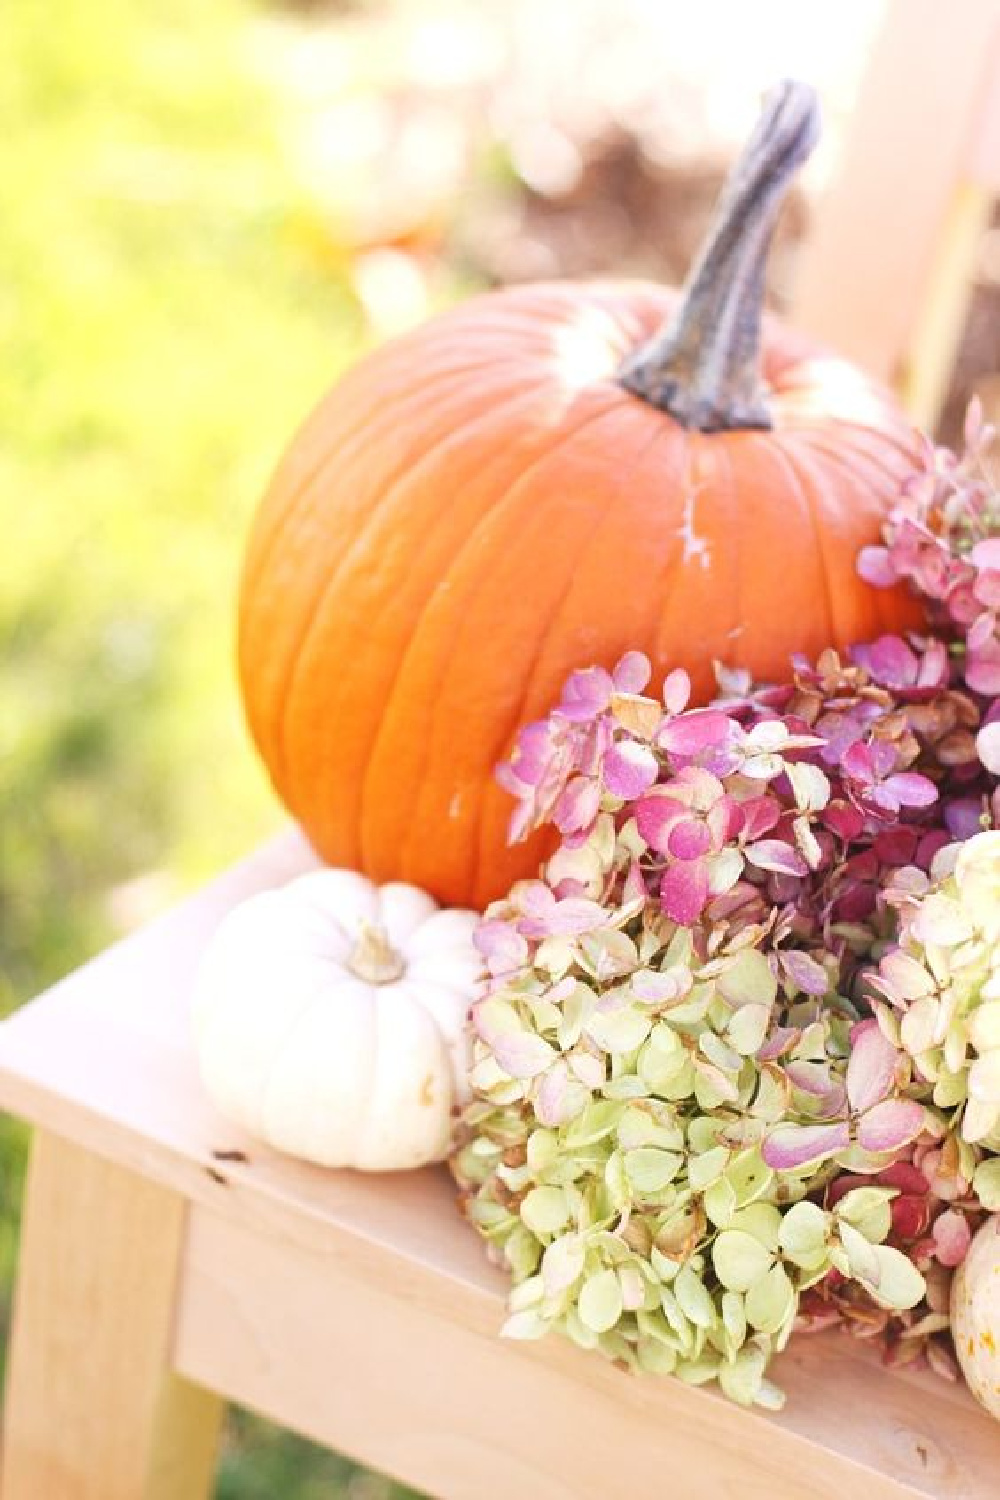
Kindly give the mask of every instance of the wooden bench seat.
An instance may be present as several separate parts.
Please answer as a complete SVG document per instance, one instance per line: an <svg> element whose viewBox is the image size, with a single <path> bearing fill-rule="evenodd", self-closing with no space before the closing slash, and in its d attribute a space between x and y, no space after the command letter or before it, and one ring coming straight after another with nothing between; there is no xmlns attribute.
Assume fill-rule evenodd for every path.
<svg viewBox="0 0 1000 1500"><path fill-rule="evenodd" d="M325 1172L282 1158L233 1129L215 1114L199 1088L188 1028L187 997L202 947L224 912L250 893L282 882L312 863L299 839L290 834L240 865L175 912L102 956L0 1026L0 1105L35 1125L5 1407L2 1500L198 1500L210 1493L219 1414L229 1398L447 1500L600 1500L637 1493L686 1500L842 1500L844 1493L880 1500L919 1496L985 1500L1000 1493L1000 1431L961 1390L924 1375L886 1373L867 1352L837 1333L796 1340L775 1369L790 1398L778 1417L746 1411L673 1381L630 1377L556 1339L525 1345L498 1340L505 1286L460 1218L445 1170L379 1177Z"/></svg>

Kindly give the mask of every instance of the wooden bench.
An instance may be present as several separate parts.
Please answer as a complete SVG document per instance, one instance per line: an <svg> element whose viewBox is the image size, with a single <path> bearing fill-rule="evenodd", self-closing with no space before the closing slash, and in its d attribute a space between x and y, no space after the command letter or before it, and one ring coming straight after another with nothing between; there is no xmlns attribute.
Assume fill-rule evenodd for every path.
<svg viewBox="0 0 1000 1500"><path fill-rule="evenodd" d="M965 1394L929 1376L887 1373L867 1351L838 1333L801 1339L781 1358L776 1374L790 1394L784 1414L760 1416L673 1381L628 1376L556 1339L528 1345L500 1341L504 1285L458 1214L445 1170L385 1177L323 1172L280 1157L244 1137L216 1115L200 1091L188 1032L187 999L200 952L223 912L250 893L282 882L312 863L299 838L289 835L236 868L175 912L107 953L0 1026L0 1104L35 1125L5 1405L2 1500L201 1500L210 1492L222 1402L229 1398L438 1496L464 1500L600 1500L637 1493L691 1500L841 1500L846 1491L869 1500L985 1500L998 1494L1000 1431Z"/></svg>

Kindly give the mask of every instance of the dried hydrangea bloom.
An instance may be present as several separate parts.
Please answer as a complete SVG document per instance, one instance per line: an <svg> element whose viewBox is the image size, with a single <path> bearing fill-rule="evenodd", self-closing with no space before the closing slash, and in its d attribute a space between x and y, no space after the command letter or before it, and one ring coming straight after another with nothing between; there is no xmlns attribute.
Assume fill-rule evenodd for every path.
<svg viewBox="0 0 1000 1500"><path fill-rule="evenodd" d="M825 1202L825 1184L845 1173L874 1178L925 1138L926 1110L908 1095L910 1063L851 998L855 975L892 918L875 900L882 875L948 840L935 822L936 784L915 765L922 749L897 701L861 665L843 666L833 655L783 689L754 696L746 683L728 682L731 698L707 709L687 709L687 683L675 673L659 701L642 695L649 668L632 654L613 674L577 673L550 719L527 730L505 782L519 799L518 833L550 816L564 839L539 880L522 882L487 912L478 939L491 980L473 1015L473 1101L465 1112L454 1166L468 1214L513 1275L509 1335L533 1338L552 1326L626 1364L720 1383L736 1400L775 1402L763 1372L794 1326L801 1295L836 1276L888 1317L920 1304L926 1288L918 1269L891 1239L893 1187L869 1181Z"/></svg>
<svg viewBox="0 0 1000 1500"><path fill-rule="evenodd" d="M884 1032L912 1058L919 1076L931 1084L933 1104L947 1113L963 1149L962 1166L975 1189L981 1166L970 1147L993 1153L1000 1151L1000 831L987 831L958 846L943 877L899 897L900 943L882 957L872 983L883 998L876 1006ZM978 1178L989 1194L995 1167Z"/></svg>
<svg viewBox="0 0 1000 1500"><path fill-rule="evenodd" d="M1000 713L996 701L1000 693L1000 497L984 456L996 437L994 430L983 422L980 404L974 400L967 415L965 451L960 455L927 444L923 471L908 480L884 527L884 545L865 548L859 559L860 575L875 586L891 586L906 579L922 598L938 642L949 647L955 685L969 692L974 706L975 722L966 718L955 751L967 760L967 734L978 729L976 743L979 761L994 778L1000 771ZM974 828L954 828L955 837L966 837Z"/></svg>
<svg viewBox="0 0 1000 1500"><path fill-rule="evenodd" d="M523 883L490 909L478 938L494 978L473 1011L473 1101L465 1108L454 1166L465 1212L513 1277L507 1336L534 1339L552 1328L630 1368L674 1374L695 1384L714 1379L736 1401L776 1406L781 1398L764 1373L793 1330L802 1294L832 1274L859 1285L876 1307L897 1313L922 1301L926 1285L909 1258L889 1243L895 1189L863 1181L827 1206L806 1196L834 1162L875 1174L922 1134L923 1108L901 1098L908 1060L832 989L836 972L794 947L774 948L775 926L706 921L689 928L666 917L655 891L636 875L637 834L614 840L605 814L588 841L580 869L625 870L610 901L553 890L552 880Z"/></svg>

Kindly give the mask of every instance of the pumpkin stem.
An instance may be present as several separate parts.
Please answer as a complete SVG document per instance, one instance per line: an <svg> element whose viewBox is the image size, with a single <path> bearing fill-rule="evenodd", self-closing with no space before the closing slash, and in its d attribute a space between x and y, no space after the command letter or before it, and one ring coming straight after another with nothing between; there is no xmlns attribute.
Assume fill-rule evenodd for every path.
<svg viewBox="0 0 1000 1500"><path fill-rule="evenodd" d="M815 92L802 82L782 81L768 93L756 127L727 179L706 240L685 284L681 305L664 326L622 365L618 378L626 390L674 417L685 426L703 431L772 427L760 367L760 348L766 259L781 203L797 170L810 153L819 136L820 118Z"/></svg>
<svg viewBox="0 0 1000 1500"><path fill-rule="evenodd" d="M402 978L406 967L402 957L391 945L383 927L363 922L357 943L348 961L348 967L355 976L367 984L380 985L393 983Z"/></svg>

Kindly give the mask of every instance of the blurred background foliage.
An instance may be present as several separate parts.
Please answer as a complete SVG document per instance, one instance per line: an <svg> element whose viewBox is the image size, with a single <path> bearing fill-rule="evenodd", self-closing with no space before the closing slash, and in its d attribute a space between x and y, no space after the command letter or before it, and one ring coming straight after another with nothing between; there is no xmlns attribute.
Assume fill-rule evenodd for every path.
<svg viewBox="0 0 1000 1500"><path fill-rule="evenodd" d="M778 305L813 194L827 172L881 6L877 1L701 0L364 0L265 5L261 0L61 0L57 14L31 0L5 0L0 12L0 348L0 1014L14 1007L260 840L280 819L244 737L232 672L233 604L245 523L286 438L332 377L365 347L474 287L533 276L607 274L682 277L733 149L755 113L761 88L786 71L820 85L828 120L826 143L786 216L770 292ZM219 1500L384 1500L405 1491L237 1411L230 1420L218 1483ZM0 1320L7 1325L25 1142L19 1127L0 1123Z"/></svg>

